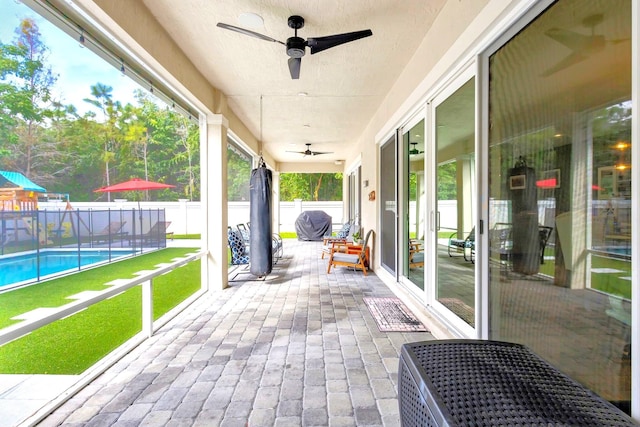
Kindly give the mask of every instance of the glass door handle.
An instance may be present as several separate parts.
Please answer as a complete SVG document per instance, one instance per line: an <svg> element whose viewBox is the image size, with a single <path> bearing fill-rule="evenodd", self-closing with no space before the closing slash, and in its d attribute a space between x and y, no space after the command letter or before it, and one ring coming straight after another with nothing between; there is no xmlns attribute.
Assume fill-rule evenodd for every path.
<svg viewBox="0 0 640 427"><path fill-rule="evenodd" d="M439 210L434 213L434 211L431 211L430 216L430 227L431 231L439 231L440 229L440 214Z"/></svg>

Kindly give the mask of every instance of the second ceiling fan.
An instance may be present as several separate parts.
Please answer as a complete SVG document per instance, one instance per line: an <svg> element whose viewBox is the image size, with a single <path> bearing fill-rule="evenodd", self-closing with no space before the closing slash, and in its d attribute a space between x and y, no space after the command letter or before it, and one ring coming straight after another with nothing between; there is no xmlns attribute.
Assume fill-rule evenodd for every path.
<svg viewBox="0 0 640 427"><path fill-rule="evenodd" d="M286 52L289 57L288 64L290 74L292 79L299 79L301 64L301 58L306 54L306 47L310 47L311 55L333 47L373 35L370 29L321 37L312 37L305 40L297 36L297 30L304 27L304 18L297 15L293 15L288 18L288 26L294 29L294 36L287 39L286 43L253 31L220 22L216 25L219 27L263 40L283 44L286 48Z"/></svg>
<svg viewBox="0 0 640 427"><path fill-rule="evenodd" d="M286 152L303 154L305 156L312 156L326 154L331 154L334 152L325 152L313 151L310 149L311 145L311 143L305 143L306 147L307 147L305 151L288 151Z"/></svg>

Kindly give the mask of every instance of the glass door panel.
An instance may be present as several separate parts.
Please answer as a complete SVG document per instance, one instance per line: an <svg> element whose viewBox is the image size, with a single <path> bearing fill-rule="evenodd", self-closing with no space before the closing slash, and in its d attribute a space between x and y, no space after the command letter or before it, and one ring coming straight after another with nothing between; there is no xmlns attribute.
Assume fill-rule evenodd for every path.
<svg viewBox="0 0 640 427"><path fill-rule="evenodd" d="M404 227L403 252L404 274L411 284L424 291L424 264L425 260L424 243L425 224L423 210L425 205L424 144L425 121L423 119L403 132L403 150L405 170L404 185L404 216L405 220Z"/></svg>
<svg viewBox="0 0 640 427"><path fill-rule="evenodd" d="M631 311L632 299L631 262L631 155L631 1L566 0L552 5L489 57L489 191L488 261L490 308L489 338L522 343L575 379L628 412L631 396ZM563 42L573 36L603 41L595 52L589 46L574 59Z"/></svg>
<svg viewBox="0 0 640 427"><path fill-rule="evenodd" d="M475 174L475 80L474 77L435 107L435 157L436 161L435 176L436 192L435 199L435 221L437 236L435 246L436 282L435 299L470 326L475 327L475 232L474 227L476 219Z"/></svg>
<svg viewBox="0 0 640 427"><path fill-rule="evenodd" d="M381 265L396 277L396 267L397 223L397 209L396 202L397 198L396 183L397 171L396 150L396 140L394 136L381 146L380 151L380 197L381 239Z"/></svg>

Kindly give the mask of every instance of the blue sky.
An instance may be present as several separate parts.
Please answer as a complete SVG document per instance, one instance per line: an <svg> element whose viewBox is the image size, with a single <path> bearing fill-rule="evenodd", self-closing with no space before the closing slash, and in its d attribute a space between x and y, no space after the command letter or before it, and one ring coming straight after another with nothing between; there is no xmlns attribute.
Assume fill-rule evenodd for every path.
<svg viewBox="0 0 640 427"><path fill-rule="evenodd" d="M94 108L82 99L91 97L90 87L99 82L113 87L113 99L125 103L135 103L133 96L134 90L141 87L101 59L88 49L80 47L78 41L72 38L44 19L30 8L15 0L0 0L0 43L10 43L16 38L15 30L19 25L20 21L26 17L34 19L38 26L44 43L49 49L47 63L58 77L55 87L54 93L63 104L74 104L81 114Z"/></svg>

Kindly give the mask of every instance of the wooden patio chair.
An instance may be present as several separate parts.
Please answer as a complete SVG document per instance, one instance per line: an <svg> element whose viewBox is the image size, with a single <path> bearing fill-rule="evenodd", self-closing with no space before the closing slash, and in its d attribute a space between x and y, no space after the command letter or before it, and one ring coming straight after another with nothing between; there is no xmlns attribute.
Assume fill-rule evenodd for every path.
<svg viewBox="0 0 640 427"><path fill-rule="evenodd" d="M367 275L367 250L369 239L374 230L369 230L366 235L363 243L360 247L360 251L357 253L349 253L350 249L349 244L341 243L335 243L331 253L328 265L327 274L329 274L332 266L340 266L351 267L362 270L365 276Z"/></svg>

